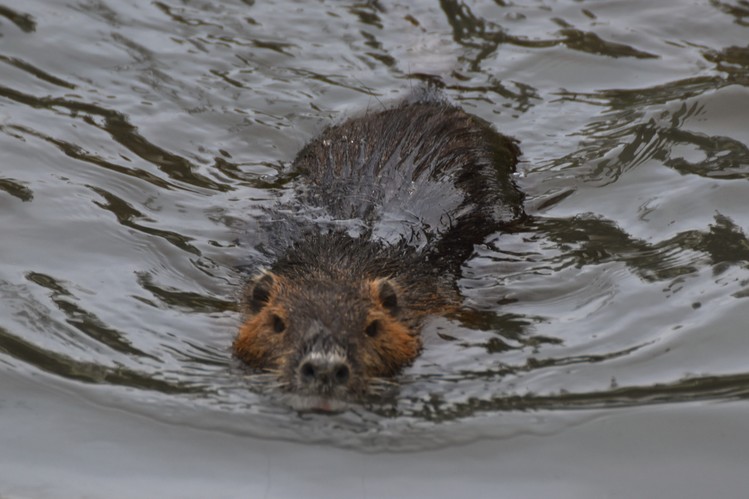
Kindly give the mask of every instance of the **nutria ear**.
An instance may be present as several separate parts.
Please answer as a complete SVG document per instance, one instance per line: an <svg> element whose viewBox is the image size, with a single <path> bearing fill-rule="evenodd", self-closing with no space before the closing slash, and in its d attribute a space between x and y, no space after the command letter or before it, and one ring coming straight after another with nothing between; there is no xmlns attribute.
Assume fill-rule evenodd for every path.
<svg viewBox="0 0 749 499"><path fill-rule="evenodd" d="M275 279L273 274L265 271L248 284L247 290L245 294L245 301L250 311L257 314L268 302L270 298L271 292L275 284Z"/></svg>
<svg viewBox="0 0 749 499"><path fill-rule="evenodd" d="M382 305L391 315L395 315L398 311L398 298L396 290L392 282L386 278L378 281L377 290L377 297Z"/></svg>

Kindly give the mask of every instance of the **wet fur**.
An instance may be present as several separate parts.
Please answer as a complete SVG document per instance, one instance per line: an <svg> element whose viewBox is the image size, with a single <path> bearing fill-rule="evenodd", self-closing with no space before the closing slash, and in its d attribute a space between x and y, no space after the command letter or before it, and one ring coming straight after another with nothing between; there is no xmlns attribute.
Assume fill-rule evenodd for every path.
<svg viewBox="0 0 749 499"><path fill-rule="evenodd" d="M278 373L280 385L293 392L303 392L296 369L301 359L313 349L344 351L354 373L348 387L324 395L339 399L366 391L372 380L393 376L418 355L421 347L419 332L426 316L448 314L460 306L460 296L455 285L462 264L485 237L522 217L522 195L511 179L519 152L514 141L496 133L488 123L430 94L384 111L366 115L329 128L300 151L293 165L297 179L294 200L276 207L277 212L316 214L290 223L268 224L267 230L289 231L271 251L274 257L267 269L253 278L245 289L246 317L234 343L234 353L248 365ZM357 230L337 223L346 220L358 221Z"/></svg>

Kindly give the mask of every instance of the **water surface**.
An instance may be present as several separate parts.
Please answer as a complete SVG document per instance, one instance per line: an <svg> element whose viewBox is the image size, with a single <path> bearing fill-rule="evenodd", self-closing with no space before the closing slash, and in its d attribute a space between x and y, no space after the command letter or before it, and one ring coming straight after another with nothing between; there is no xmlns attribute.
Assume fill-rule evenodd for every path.
<svg viewBox="0 0 749 499"><path fill-rule="evenodd" d="M0 422L0 495L24 497L207 497L290 497L481 496L536 497L742 497L749 482L745 470L749 335L749 209L749 5L744 1L663 1L405 2L99 1L0 0ZM515 233L490 236L466 265L460 283L467 305L459 316L431 321L424 334L425 352L400 378L400 392L392 403L362 406L339 415L300 414L251 389L248 373L232 359L229 347L240 318L236 303L253 237L248 219L285 191L285 175L296 151L328 124L396 101L425 80L439 83L452 101L520 140L523 154L517 181L525 191L530 221Z"/></svg>

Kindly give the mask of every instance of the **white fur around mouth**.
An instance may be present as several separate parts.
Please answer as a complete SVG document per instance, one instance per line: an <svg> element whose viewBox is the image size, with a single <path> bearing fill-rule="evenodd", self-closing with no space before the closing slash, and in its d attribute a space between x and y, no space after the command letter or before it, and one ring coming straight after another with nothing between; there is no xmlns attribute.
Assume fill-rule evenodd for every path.
<svg viewBox="0 0 749 499"><path fill-rule="evenodd" d="M310 360L332 364L342 363L346 362L346 357L344 352L340 348L336 348L331 351L327 352L314 351L310 353L305 356L305 360Z"/></svg>

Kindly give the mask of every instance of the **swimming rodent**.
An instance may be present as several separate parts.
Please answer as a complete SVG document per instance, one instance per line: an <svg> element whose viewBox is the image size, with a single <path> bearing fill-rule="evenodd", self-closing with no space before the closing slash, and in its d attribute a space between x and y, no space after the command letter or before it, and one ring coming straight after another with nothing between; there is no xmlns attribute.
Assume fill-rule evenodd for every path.
<svg viewBox="0 0 749 499"><path fill-rule="evenodd" d="M420 330L426 316L450 314L462 305L456 283L463 263L487 236L523 218L522 197L512 178L519 152L515 141L496 132L489 123L449 103L440 93L426 90L387 109L357 117L326 129L299 152L292 166L294 177L292 201L280 202L268 211L279 215L265 230L285 233L271 250L269 264L248 282L244 291L245 317L233 345L235 355L251 367L276 374L280 390L311 401L312 407L330 407L331 401L353 401L366 393L376 380L392 377L415 359L421 350Z"/></svg>

